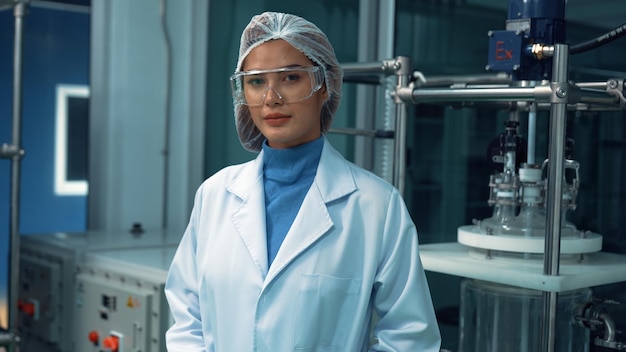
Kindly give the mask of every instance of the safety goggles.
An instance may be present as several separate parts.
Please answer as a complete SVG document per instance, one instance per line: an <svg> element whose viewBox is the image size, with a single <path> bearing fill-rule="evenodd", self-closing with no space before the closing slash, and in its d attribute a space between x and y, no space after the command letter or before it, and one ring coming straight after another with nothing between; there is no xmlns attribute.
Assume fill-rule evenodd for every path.
<svg viewBox="0 0 626 352"><path fill-rule="evenodd" d="M244 104L250 106L257 106L262 105L270 89L274 92L281 101L286 104L293 103L305 100L309 98L322 87L324 79L322 72L318 66L311 67L292 67L263 70L254 70L235 73L230 79L234 99L236 104Z"/></svg>

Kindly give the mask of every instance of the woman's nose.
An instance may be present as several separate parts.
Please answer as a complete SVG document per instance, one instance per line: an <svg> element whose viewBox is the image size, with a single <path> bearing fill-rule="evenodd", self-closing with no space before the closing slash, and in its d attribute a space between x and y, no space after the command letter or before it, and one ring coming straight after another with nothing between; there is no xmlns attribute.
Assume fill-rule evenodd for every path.
<svg viewBox="0 0 626 352"><path fill-rule="evenodd" d="M275 89L270 86L268 86L265 94L264 95L264 103L267 105L274 105L281 104L283 103L283 99L282 97Z"/></svg>

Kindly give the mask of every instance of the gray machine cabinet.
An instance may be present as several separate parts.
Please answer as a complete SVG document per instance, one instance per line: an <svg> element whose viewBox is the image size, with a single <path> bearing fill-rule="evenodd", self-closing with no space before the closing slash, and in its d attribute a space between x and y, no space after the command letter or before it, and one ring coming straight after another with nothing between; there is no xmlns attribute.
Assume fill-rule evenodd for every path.
<svg viewBox="0 0 626 352"><path fill-rule="evenodd" d="M183 230L155 230L138 235L123 231L92 231L81 233L61 233L26 235L21 236L20 247L20 284L18 297L22 309L19 310L20 352L85 352L74 344L75 332L80 326L74 321L75 313L76 276L88 253L112 251L116 249L132 251L144 248L153 249L149 252L161 253L163 247L175 247L182 235ZM159 257L155 259L156 265L164 271L168 263ZM146 267L155 265L150 263L145 263ZM28 312L34 308L35 314Z"/></svg>
<svg viewBox="0 0 626 352"><path fill-rule="evenodd" d="M128 283L116 280L117 278L109 278L88 274L81 274L77 276L76 305L75 311L77 324L74 343L77 351L98 351L105 350L104 339L116 336L119 342L118 352L143 352L150 351L151 324L155 291L133 283Z"/></svg>
<svg viewBox="0 0 626 352"><path fill-rule="evenodd" d="M61 344L64 325L62 319L63 304L62 297L63 284L61 267L60 263L32 256L26 254L21 256L20 275L20 297L18 301L19 318L22 331L29 336L23 340L31 343L31 347L36 344L41 348L47 348L49 344Z"/></svg>
<svg viewBox="0 0 626 352"><path fill-rule="evenodd" d="M160 248L123 249L88 253L77 275L75 290L74 322L77 327L73 335L75 350L81 352L104 351L103 344L104 338L117 335L121 343L117 352L165 352L165 332L172 323L172 317L164 293L167 270L175 252L177 246L165 246ZM95 334L99 337L98 343L93 343Z"/></svg>

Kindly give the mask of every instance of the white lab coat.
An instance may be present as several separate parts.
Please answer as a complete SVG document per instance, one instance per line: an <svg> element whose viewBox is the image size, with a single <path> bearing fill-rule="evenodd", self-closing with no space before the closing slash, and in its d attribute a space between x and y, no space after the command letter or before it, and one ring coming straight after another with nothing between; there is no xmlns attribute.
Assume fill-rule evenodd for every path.
<svg viewBox="0 0 626 352"><path fill-rule="evenodd" d="M165 291L175 323L166 333L168 352L216 351L221 352L344 351L349 352L366 351L439 352L440 336L427 283L419 255L416 229L397 190L383 180L345 160L326 140L316 176L272 265L268 268L262 166L263 153L248 163L225 168L208 179L198 189L190 220L170 268ZM370 347L369 331L373 307L380 317L374 331L378 343Z"/></svg>

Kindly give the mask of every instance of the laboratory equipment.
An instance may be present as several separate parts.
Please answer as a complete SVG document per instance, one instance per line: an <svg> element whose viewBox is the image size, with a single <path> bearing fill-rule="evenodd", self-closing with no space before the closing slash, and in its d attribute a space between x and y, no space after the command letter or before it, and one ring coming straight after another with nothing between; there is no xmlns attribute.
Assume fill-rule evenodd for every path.
<svg viewBox="0 0 626 352"><path fill-rule="evenodd" d="M74 320L76 324L73 336L76 351L96 351L105 350L115 352L133 351L152 352L165 352L165 332L173 322L164 293L164 287L168 269L177 247L171 245L161 247L137 249L122 249L88 253L76 276Z"/></svg>
<svg viewBox="0 0 626 352"><path fill-rule="evenodd" d="M490 218L475 221L473 225L461 225L458 230L458 241L453 243L422 244L420 248L421 259L426 270L469 278L463 283L460 334L461 344L466 351L547 351L587 351L590 343L588 328L583 324L578 307L586 306L591 297L590 287L626 281L626 258L622 255L601 252L603 235L579 229L567 221L566 212L575 209L579 183L579 164L565 153L565 118L568 110L610 111L625 109L624 79L612 78L605 82L573 83L568 80L569 48L564 44L534 45L535 51L532 62L541 62L540 75L551 74L551 81L514 81L510 74L504 77L499 74L488 77L456 77L441 79L425 77L421 72L413 72L413 80L407 85L400 81L393 94L397 104L430 103L472 107L476 102L510 110L513 117L529 113L529 136L535 136L534 120L537 111L549 110L551 115L549 156L543 161L536 163L533 137L521 148L521 140L516 138L518 124L514 117L509 121L502 139L501 150L493 157L501 164L500 171L492 176L489 185L489 202L494 208ZM518 338L511 342L497 332L510 328L517 331ZM494 310L508 326L492 324ZM597 346L620 346L613 340L608 342L595 340ZM518 322L520 311L527 312L526 319ZM396 153L395 164L401 164L401 154ZM483 309L485 300L496 304ZM362 66L385 67L383 63ZM511 65L512 72L522 66Z"/></svg>
<svg viewBox="0 0 626 352"><path fill-rule="evenodd" d="M85 259L87 253L118 249L159 248L176 245L182 236L183 230L150 230L144 231L137 225L131 231L90 231L82 233L62 233L27 235L22 236L20 256L19 294L17 304L21 339L20 351L53 351L66 352L77 351L73 343L76 326L74 319L76 273Z"/></svg>
<svg viewBox="0 0 626 352"><path fill-rule="evenodd" d="M486 266L490 261L501 260L512 265L522 265L542 260L545 246L546 218L545 198L547 183L545 179L547 160L540 165L527 163L525 151L519 148L521 141L517 136L517 122L508 120L506 124L506 131L499 138L499 148L490 157L501 165L501 171L491 175L489 186L489 204L493 206L493 216L482 220L475 220L474 225L461 226L458 230L458 242L468 248L478 259L482 257ZM540 291L481 280L465 279L461 283L460 328L460 351L490 351L503 349L513 351L535 351L541 348L541 317L543 298ZM565 169L572 171L569 178L564 176L561 198L563 206L560 216L561 226L560 260L562 265L580 263L585 264L587 254L601 251L602 236L588 231L581 231L566 220L567 211L575 209L579 182L579 163L566 157L564 161ZM559 351L589 351L589 330L574 319L578 307L587 303L593 295L590 288L582 286L571 289L560 290L556 310L556 327L559 332L555 342ZM527 145L535 144L531 139Z"/></svg>
<svg viewBox="0 0 626 352"><path fill-rule="evenodd" d="M540 317L542 309L542 295L540 291L527 289L480 280L466 279L461 282L460 328L460 342L459 351L473 352L484 351L538 351L537 346L541 346L541 321ZM566 350L575 351L587 351L589 343L589 331L572 319L559 319L557 323L558 335L558 346L567 346ZM557 310L564 315L572 317L572 313L577 307L590 299L592 293L590 288L584 288L563 292L559 297Z"/></svg>
<svg viewBox="0 0 626 352"><path fill-rule="evenodd" d="M626 261L622 256L600 252L602 235L579 230L567 222L565 215L568 210L574 209L579 181L577 174L579 165L565 154L565 118L568 110L584 109L611 110L624 108L623 79L610 79L602 84L573 84L568 78L570 48L564 42L564 17L565 1L523 1L511 0L505 31L491 31L488 69L507 73L511 81L498 84L461 79L452 86L428 87L428 79L413 82L409 87L395 90L400 100L416 104L426 102L470 106L477 102L508 109L513 117L528 112L529 126L533 125L537 110L549 110L551 117L549 154L545 163L537 163L532 159L535 155L533 137L529 138L527 160L523 160L515 133L516 119L512 118L502 139L501 149L497 156L501 164L501 170L490 178L489 203L494 207L492 216L458 228L458 242L423 245L420 250L425 269L469 278L462 283L460 340L461 350L472 351L585 351L589 348L588 333L581 324L576 324L578 312L575 308L586 303L592 286L623 281L625 277ZM510 327L516 331L513 341L502 339L498 332ZM561 339L561 330L573 339ZM520 312L528 312L527 319L520 319ZM493 324L496 318L508 324ZM493 303L483 309L485 300ZM533 126L528 136L536 134ZM575 175L568 179L567 170Z"/></svg>
<svg viewBox="0 0 626 352"><path fill-rule="evenodd" d="M625 281L626 277L626 258L621 255L602 252L602 235L579 229L567 221L567 212L575 209L579 183L578 170L581 166L566 151L565 129L567 112L575 110L598 111L613 111L625 108L624 78L610 78L605 82L571 82L568 77L570 53L580 52L579 46L564 45L564 15L565 1L523 1L511 0L505 31L491 31L488 69L506 74L508 80L495 75L489 78L475 76L443 80L431 79L419 72L413 73L414 81L407 86L397 88L394 94L399 101L413 104L430 103L461 107L488 106L509 111L510 117L500 141L499 150L492 158L500 168L489 180L489 204L493 206L492 216L458 228L456 243L423 244L419 250L426 270L464 277L461 293L460 342L462 351L588 351L590 346L588 324L580 323L588 318L577 307L588 306L591 295L590 287ZM550 111L549 152L544 161L535 161L534 139L536 111ZM519 116L528 115L528 140L523 149L517 134ZM608 333L605 339L592 342L597 346L618 346L614 334ZM604 325L610 333L611 323L593 325ZM515 332L503 332L511 327Z"/></svg>

